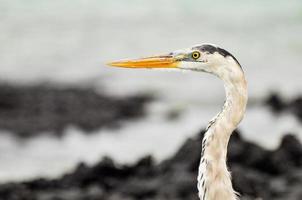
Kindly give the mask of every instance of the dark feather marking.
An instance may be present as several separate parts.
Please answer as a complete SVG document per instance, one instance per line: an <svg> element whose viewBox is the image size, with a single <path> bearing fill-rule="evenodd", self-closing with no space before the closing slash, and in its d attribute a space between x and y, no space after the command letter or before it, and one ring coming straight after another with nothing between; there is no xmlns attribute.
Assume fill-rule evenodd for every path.
<svg viewBox="0 0 302 200"><path fill-rule="evenodd" d="M242 68L238 60L230 53L224 49L222 49L222 48L207 44L205 44L203 45L194 47L193 49L196 49L202 52L207 52L211 54L214 54L216 52L225 57L229 56L233 58L237 63L240 67L241 68Z"/></svg>
<svg viewBox="0 0 302 200"><path fill-rule="evenodd" d="M207 143L203 143L202 145L202 149L204 149L206 144Z"/></svg>
<svg viewBox="0 0 302 200"><path fill-rule="evenodd" d="M202 197L203 200L205 199L206 191L207 193L207 189L206 187L203 195L203 199Z"/></svg>

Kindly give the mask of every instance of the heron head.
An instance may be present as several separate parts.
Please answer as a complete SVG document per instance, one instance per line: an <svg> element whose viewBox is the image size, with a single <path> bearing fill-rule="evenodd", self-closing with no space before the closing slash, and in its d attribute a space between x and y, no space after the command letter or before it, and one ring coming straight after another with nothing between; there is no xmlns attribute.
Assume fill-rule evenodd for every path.
<svg viewBox="0 0 302 200"><path fill-rule="evenodd" d="M190 48L174 51L168 54L137 59L119 61L108 63L109 65L118 67L135 68L165 68L186 70L199 71L211 73L219 77L230 76L238 73L235 72L242 72L241 66L234 56L225 50L214 45L208 44L204 44L202 45L197 45Z"/></svg>

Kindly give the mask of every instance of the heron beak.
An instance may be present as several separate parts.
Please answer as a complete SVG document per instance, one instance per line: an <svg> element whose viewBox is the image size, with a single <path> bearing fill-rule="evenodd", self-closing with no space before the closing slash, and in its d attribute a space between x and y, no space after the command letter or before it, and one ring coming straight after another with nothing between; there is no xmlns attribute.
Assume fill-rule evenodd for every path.
<svg viewBox="0 0 302 200"><path fill-rule="evenodd" d="M108 63L108 65L116 67L133 68L177 68L180 61L173 56L169 55L162 55L160 56L156 56L143 58L137 59L120 61L116 61Z"/></svg>

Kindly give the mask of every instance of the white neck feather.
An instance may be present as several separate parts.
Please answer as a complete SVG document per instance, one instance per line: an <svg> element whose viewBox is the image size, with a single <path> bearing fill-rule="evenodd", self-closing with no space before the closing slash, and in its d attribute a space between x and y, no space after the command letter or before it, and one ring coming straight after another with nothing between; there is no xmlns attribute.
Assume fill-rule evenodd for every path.
<svg viewBox="0 0 302 200"><path fill-rule="evenodd" d="M228 171L226 163L227 147L231 134L240 122L244 114L247 102L247 84L243 72L241 70L235 72L236 76L234 77L225 76L219 77L223 80L226 94L226 100L222 110L210 123L204 136L202 143L202 151L198 177L198 182L199 198L202 200L233 200L237 199L236 192L233 190L230 173Z"/></svg>

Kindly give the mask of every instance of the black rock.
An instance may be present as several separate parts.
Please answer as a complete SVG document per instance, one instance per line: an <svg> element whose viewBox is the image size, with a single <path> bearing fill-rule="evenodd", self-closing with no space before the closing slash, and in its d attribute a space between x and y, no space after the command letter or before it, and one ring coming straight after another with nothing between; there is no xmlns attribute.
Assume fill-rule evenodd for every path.
<svg viewBox="0 0 302 200"><path fill-rule="evenodd" d="M256 170L241 166L236 164L232 168L233 184L235 191L237 191L241 194L247 195L249 196L256 197L254 198L260 197L264 199L268 199L270 197L269 184L270 176L262 172Z"/></svg>
<svg viewBox="0 0 302 200"><path fill-rule="evenodd" d="M54 180L40 179L19 183L9 183L0 185L0 200L56 200L60 199L65 200L151 200L198 200L196 184L197 170L199 164L201 149L201 143L204 130L195 137L187 140L177 153L172 158L168 159L161 163L155 164L151 156L143 158L133 165L119 165L109 158L105 158L94 166L88 166L82 162L74 171ZM244 140L236 130L231 138L228 157L230 169L232 173L234 189L240 193L242 200L251 200L256 198L260 198L264 200L301 200L302 174L302 168L299 160L301 157L301 145L297 139L291 135L285 136L282 141L279 148L273 151L269 151L264 149L259 146Z"/></svg>
<svg viewBox="0 0 302 200"><path fill-rule="evenodd" d="M292 100L288 101L283 100L277 93L273 93L265 100L265 104L269 106L275 113L279 113L283 111L288 111L286 112L291 113L294 115L298 118L301 123L302 121L302 97L300 96L299 96Z"/></svg>
<svg viewBox="0 0 302 200"><path fill-rule="evenodd" d="M271 173L272 172L278 174L283 174L295 169L295 168L302 167L302 146L298 139L293 135L288 135L284 136L279 147L274 151L272 151L268 157L266 164L270 166Z"/></svg>
<svg viewBox="0 0 302 200"><path fill-rule="evenodd" d="M281 97L276 93L273 93L265 100L265 104L269 105L272 109L275 112L279 112L283 110L287 106Z"/></svg>
<svg viewBox="0 0 302 200"><path fill-rule="evenodd" d="M152 98L148 95L140 95L122 98L113 97L97 92L92 88L60 88L53 86L46 86L42 85L32 86L26 86L0 85L0 129L4 130L8 130L19 136L24 137L33 136L39 134L54 133L58 135L62 134L64 129L69 125L73 125L82 129L87 133L105 127L118 127L121 121L133 118L141 117L144 113L144 105Z"/></svg>
<svg viewBox="0 0 302 200"><path fill-rule="evenodd" d="M302 97L299 97L295 99L289 103L288 108L291 111L296 115L301 122L302 122Z"/></svg>
<svg viewBox="0 0 302 200"><path fill-rule="evenodd" d="M271 193L273 197L279 197L285 195L286 195L288 187L287 184L287 180L285 178L281 177L276 177L278 178L271 178L269 181L269 190Z"/></svg>
<svg viewBox="0 0 302 200"><path fill-rule="evenodd" d="M125 196L134 197L132 198L139 199L150 198L155 197L158 191L158 185L160 184L159 180L152 178L154 179L136 179L134 178L126 182L121 186L123 187L118 188L118 191Z"/></svg>

